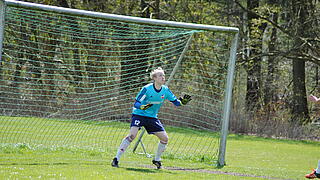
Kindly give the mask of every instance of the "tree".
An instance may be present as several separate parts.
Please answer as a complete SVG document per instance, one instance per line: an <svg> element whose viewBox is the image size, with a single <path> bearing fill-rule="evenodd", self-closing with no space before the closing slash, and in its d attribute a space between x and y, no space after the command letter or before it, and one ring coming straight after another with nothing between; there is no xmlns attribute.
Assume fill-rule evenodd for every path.
<svg viewBox="0 0 320 180"><path fill-rule="evenodd" d="M277 87L275 83L275 79L276 73L278 67L277 63L277 59L275 55L274 55L277 49L277 43L276 45L277 39L277 28L269 24L271 31L269 40L267 45L269 56L267 56L267 72L265 85L264 92L264 104L267 105L269 112L270 110L270 105L275 103L278 99L277 94L276 96L277 91ZM277 23L278 22L278 18L279 16L277 10L271 10L271 14L269 15L272 21ZM276 6L277 1L275 0L269 0L268 3L271 7Z"/></svg>
<svg viewBox="0 0 320 180"><path fill-rule="evenodd" d="M247 62L247 81L246 102L247 110L250 111L260 108L260 104L259 100L261 95L261 55L260 57L262 46L261 42L262 40L262 34L267 24L260 22L257 16L250 11L255 11L259 6L259 0L247 0L247 6L249 11L248 16L248 28L249 42Z"/></svg>
<svg viewBox="0 0 320 180"><path fill-rule="evenodd" d="M264 55L269 56L269 65L271 63L270 58L280 58L284 61L288 60L292 60L292 93L290 105L291 105L292 121L301 123L304 122L309 122L309 118L308 113L306 97L305 70L305 62L308 61L320 65L320 41L318 40L319 34L319 22L316 17L318 17L319 13L315 8L320 5L318 1L298 1L292 2L284 1L276 2L277 6L281 6L281 13L277 19L274 13L273 16L265 16L260 12L254 11L254 9L245 8L237 1L235 2L244 10L250 14L251 13L260 19L264 20L270 24L275 28L271 35L272 42L271 40L268 46L269 48L269 53ZM273 93L270 87L266 86L264 99L265 103L270 102ZM268 78L266 81L268 85L272 85L271 79L272 67L268 65L269 69ZM276 42L275 39L282 43L276 48L272 47L276 44L270 44ZM269 2L270 5L275 4L274 0ZM275 37L279 34L281 34L281 38ZM276 29L278 32L274 33Z"/></svg>
<svg viewBox="0 0 320 180"><path fill-rule="evenodd" d="M297 1L292 1L292 14L291 18L294 20L293 23L294 25L292 29L294 30L293 32L296 36L301 38L295 38L294 41L294 49L296 49L295 54L292 59L293 63L293 89L292 112L292 120L295 122L300 122L300 123L309 121L308 109L307 104L305 78L305 61L299 59L299 56L305 53L307 53L307 49L304 45L302 38L306 38L311 37L310 30L312 26L311 24L312 20L310 20L311 12L314 7L312 1L304 1L301 0Z"/></svg>

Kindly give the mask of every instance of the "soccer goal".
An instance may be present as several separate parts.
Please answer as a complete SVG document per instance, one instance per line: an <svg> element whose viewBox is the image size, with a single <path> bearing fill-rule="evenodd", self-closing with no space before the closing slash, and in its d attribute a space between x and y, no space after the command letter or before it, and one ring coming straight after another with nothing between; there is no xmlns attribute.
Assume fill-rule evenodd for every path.
<svg viewBox="0 0 320 180"><path fill-rule="evenodd" d="M238 34L238 28L176 22L141 18L79 10L10 0L0 0L0 63L0 143L12 145L21 143L36 147L66 147L87 148L115 153L119 144L128 132L134 98L142 86L150 82L149 74L154 68L163 67L167 77L167 84L177 97L186 93L192 95L192 101L186 106L176 108L167 101L160 111L159 118L165 126L170 138L169 145L163 157L194 158L216 160L219 165L225 165L226 141L231 103L232 89ZM139 140L143 150L138 145L136 152L143 152L151 154L155 151L157 140L151 136L143 135Z"/></svg>

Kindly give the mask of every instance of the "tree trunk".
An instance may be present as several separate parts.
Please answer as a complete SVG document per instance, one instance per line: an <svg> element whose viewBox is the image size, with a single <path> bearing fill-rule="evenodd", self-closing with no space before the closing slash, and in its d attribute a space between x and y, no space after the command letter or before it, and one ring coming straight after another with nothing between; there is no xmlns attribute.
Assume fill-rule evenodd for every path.
<svg viewBox="0 0 320 180"><path fill-rule="evenodd" d="M121 61L121 81L122 91L125 95L129 87L132 88L137 88L144 84L144 78L143 76L146 72L148 57L149 56L145 55L147 53L145 49L147 49L149 45L149 44L148 40L143 40L142 38L140 39L126 39L126 42L122 43L128 47L124 48L122 56L126 56ZM150 18L150 8L148 4L143 0L140 3L141 17L146 18ZM126 26L128 25L123 25L124 29L123 27L124 32L130 32L130 30ZM143 27L140 31L144 31ZM139 32L133 32L136 33L141 33Z"/></svg>
<svg viewBox="0 0 320 180"><path fill-rule="evenodd" d="M264 101L265 105L270 108L271 105L275 103L278 99L276 95L277 89L277 87L275 83L275 74L277 70L277 66L276 58L274 55L270 55L269 57L268 55L267 68L267 73L265 86L264 93L265 91ZM268 44L268 52L269 54L273 53L277 50L276 43L278 37L277 36L277 28L272 26L270 38ZM272 21L277 23L278 19L278 13L274 12L271 16L272 16ZM269 4L272 5L276 5L276 0L269 0Z"/></svg>
<svg viewBox="0 0 320 180"><path fill-rule="evenodd" d="M80 92L83 90L80 88L82 80L81 65L81 60L79 54L80 54L79 49L79 47L74 47L76 48L73 48L72 52L74 64L74 71L71 72L72 78L69 83L74 85L75 86L75 90L76 92ZM73 28L78 29L76 30L81 31L81 29L75 17L70 16L67 21L71 21L68 23L73 23ZM66 0L60 0L59 2L58 0L58 5L62 7L69 8L76 8L71 4L70 6ZM71 37L71 42L76 42L80 42L80 39L78 38L79 34L75 33L73 33ZM75 46L77 46L76 43L75 44Z"/></svg>
<svg viewBox="0 0 320 180"><path fill-rule="evenodd" d="M253 14L252 13L248 13L248 25L249 37L252 39L249 39L249 50L247 62L247 83L246 102L247 110L249 111L253 111L260 108L260 104L259 100L261 92L260 93L261 79L261 57L260 57L262 45L261 43L262 39L262 35L261 33L256 39L254 34L258 31L263 34L264 28L265 30L266 25L265 23L261 24L256 27L256 26L253 22L257 17ZM253 12L255 8L259 7L259 1L257 0L248 0L247 2L248 10Z"/></svg>
<svg viewBox="0 0 320 180"><path fill-rule="evenodd" d="M294 59L293 62L293 97L292 112L293 118L291 119L295 122L303 122L307 117L308 119L308 112L306 95L305 78L305 62L300 60Z"/></svg>
<svg viewBox="0 0 320 180"><path fill-rule="evenodd" d="M309 121L308 109L307 104L305 80L305 62L299 59L300 55L299 54L307 50L303 47L303 43L300 39L296 38L294 44L294 48L298 49L298 53L293 61L293 89L292 112L292 121L296 123L301 123ZM310 23L308 23L308 19L309 15L308 8L309 3L301 0L297 1L293 1L292 4L293 18L296 19L295 25L296 33L297 37L302 37L306 38L306 37L310 36L308 32L310 27Z"/></svg>
<svg viewBox="0 0 320 180"><path fill-rule="evenodd" d="M161 15L160 17L160 0L155 0L154 11L155 17L156 19L160 19Z"/></svg>

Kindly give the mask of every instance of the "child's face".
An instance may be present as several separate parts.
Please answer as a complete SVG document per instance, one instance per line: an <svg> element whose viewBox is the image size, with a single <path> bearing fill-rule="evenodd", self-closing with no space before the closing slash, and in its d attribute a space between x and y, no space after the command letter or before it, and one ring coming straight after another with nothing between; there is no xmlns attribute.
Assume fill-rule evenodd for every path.
<svg viewBox="0 0 320 180"><path fill-rule="evenodd" d="M156 72L154 79L155 83L163 85L164 83L165 85L165 76L164 72L158 72L157 74Z"/></svg>

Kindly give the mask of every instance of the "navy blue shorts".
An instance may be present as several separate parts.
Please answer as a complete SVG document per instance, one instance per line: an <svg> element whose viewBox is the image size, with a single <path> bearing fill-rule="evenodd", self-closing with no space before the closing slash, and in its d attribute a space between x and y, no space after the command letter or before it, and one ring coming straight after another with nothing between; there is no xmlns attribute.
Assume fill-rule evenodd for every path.
<svg viewBox="0 0 320 180"><path fill-rule="evenodd" d="M164 127L163 126L160 121L156 118L149 117L132 114L132 119L130 127L135 126L141 128L142 126L145 127L145 128L149 135L150 134L154 134L156 132L165 131Z"/></svg>

